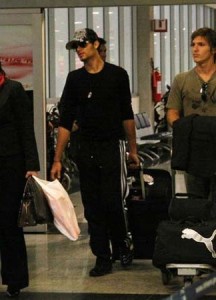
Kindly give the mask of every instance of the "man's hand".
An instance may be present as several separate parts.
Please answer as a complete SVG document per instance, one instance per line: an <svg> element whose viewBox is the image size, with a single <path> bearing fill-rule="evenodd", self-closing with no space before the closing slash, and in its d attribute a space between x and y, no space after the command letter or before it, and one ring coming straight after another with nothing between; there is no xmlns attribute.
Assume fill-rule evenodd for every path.
<svg viewBox="0 0 216 300"><path fill-rule="evenodd" d="M140 160L137 154L135 153L129 152L128 155L128 161L130 168L135 169L135 168L139 168L140 166Z"/></svg>
<svg viewBox="0 0 216 300"><path fill-rule="evenodd" d="M62 165L60 161L58 162L54 162L52 166L51 173L50 171L50 176L52 180L59 179L60 181L61 175Z"/></svg>
<svg viewBox="0 0 216 300"><path fill-rule="evenodd" d="M52 180L59 179L61 178L61 171L62 169L61 158L65 148L69 140L71 131L63 127L58 127L58 133L57 142L54 160L50 174L50 176Z"/></svg>
<svg viewBox="0 0 216 300"><path fill-rule="evenodd" d="M34 176L38 177L38 171L27 171L25 177L26 178L31 177L29 176Z"/></svg>

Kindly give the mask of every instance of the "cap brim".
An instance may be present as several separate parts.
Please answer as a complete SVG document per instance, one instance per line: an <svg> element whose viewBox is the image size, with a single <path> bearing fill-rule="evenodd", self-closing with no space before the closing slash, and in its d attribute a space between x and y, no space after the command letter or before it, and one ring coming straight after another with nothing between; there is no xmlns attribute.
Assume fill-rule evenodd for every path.
<svg viewBox="0 0 216 300"><path fill-rule="evenodd" d="M77 42L78 41L71 41L66 44L66 49L69 50L74 49L75 45Z"/></svg>

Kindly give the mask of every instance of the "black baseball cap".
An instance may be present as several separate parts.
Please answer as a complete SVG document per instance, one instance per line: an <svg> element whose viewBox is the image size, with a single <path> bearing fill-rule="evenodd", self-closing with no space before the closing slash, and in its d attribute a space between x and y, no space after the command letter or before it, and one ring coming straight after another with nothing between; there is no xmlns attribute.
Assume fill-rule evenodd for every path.
<svg viewBox="0 0 216 300"><path fill-rule="evenodd" d="M85 29L80 29L76 31L75 32L72 40L70 41L66 44L66 48L67 50L74 49L76 46L78 42L84 42L88 41L92 43L98 40L98 36L94 30L87 28L83 28Z"/></svg>

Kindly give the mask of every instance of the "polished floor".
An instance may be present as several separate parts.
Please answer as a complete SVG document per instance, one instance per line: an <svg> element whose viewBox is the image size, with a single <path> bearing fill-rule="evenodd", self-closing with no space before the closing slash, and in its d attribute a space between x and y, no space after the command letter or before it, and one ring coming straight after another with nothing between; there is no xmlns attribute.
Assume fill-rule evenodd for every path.
<svg viewBox="0 0 216 300"><path fill-rule="evenodd" d="M48 227L48 232L25 233L29 263L30 283L29 287L23 290L19 298L25 300L27 299L34 300L42 299L47 300L68 300L107 300L153 300L164 299L178 291L184 286L182 277L176 277L172 279L169 285L163 285L160 271L152 266L151 260L134 260L132 266L123 269L118 260L113 265L113 272L105 276L94 278L88 275L90 268L95 264L95 259L90 250L88 244L87 224L83 216L83 210L79 191L71 193L71 198L74 204L81 230L81 234L78 240L74 242L69 240L52 227ZM216 299L216 290L214 292L201 299ZM5 299L4 291L5 287L0 285L0 299ZM199 278L194 279L199 281Z"/></svg>

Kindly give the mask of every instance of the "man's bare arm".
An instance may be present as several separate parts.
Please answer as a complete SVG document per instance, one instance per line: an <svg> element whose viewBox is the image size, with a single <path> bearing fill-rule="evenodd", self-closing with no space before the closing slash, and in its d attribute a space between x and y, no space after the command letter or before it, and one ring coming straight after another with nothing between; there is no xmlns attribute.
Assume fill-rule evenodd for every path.
<svg viewBox="0 0 216 300"><path fill-rule="evenodd" d="M56 148L55 153L54 160L51 171L51 179L60 178L61 174L61 168L62 170L61 161L62 155L67 144L69 140L70 136L70 131L62 127L59 127L58 130L58 135Z"/></svg>
<svg viewBox="0 0 216 300"><path fill-rule="evenodd" d="M139 160L137 153L136 135L135 127L135 123L133 119L129 119L131 120L127 120L123 121L123 125L125 133L126 133L126 137L128 142L129 152L129 159L132 160L135 165L135 166L139 166L140 161Z"/></svg>
<svg viewBox="0 0 216 300"><path fill-rule="evenodd" d="M180 114L178 110L174 109L168 109L167 114L167 120L168 124L172 127L173 126L173 122L180 118Z"/></svg>

